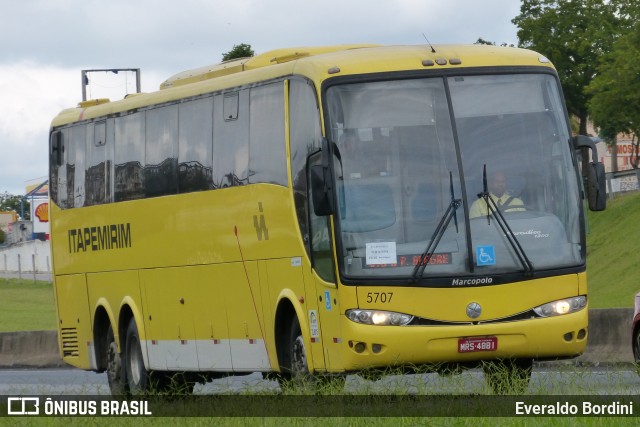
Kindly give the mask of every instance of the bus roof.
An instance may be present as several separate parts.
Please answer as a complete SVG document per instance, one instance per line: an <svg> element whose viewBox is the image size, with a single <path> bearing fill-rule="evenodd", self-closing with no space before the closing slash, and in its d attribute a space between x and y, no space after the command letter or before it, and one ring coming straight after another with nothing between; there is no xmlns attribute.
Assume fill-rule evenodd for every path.
<svg viewBox="0 0 640 427"><path fill-rule="evenodd" d="M253 57L233 60L214 65L181 72L171 77L161 84L159 91L127 97L122 100L111 102L106 98L80 102L77 107L64 110L51 122L54 127L88 119L97 118L206 93L296 74L304 75L319 85L322 81L333 76L411 70L500 66L535 66L552 67L548 60L538 53L518 48L482 45L434 45L386 46L362 44L356 45L287 48L270 51Z"/></svg>

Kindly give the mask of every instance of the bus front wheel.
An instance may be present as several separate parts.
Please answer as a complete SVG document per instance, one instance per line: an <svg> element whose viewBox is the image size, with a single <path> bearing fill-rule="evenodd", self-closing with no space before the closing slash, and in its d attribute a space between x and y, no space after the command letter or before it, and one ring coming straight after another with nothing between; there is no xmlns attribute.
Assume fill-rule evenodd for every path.
<svg viewBox="0 0 640 427"><path fill-rule="evenodd" d="M298 319L294 316L291 323L288 333L284 357L282 380L279 385L287 387L294 386L299 386L310 381L311 377L307 363L307 355L304 340Z"/></svg>
<svg viewBox="0 0 640 427"><path fill-rule="evenodd" d="M283 373L278 376L279 383L283 391L310 388L310 391L316 394L330 393L343 390L346 378L342 375L325 375L313 374L309 371L307 359L308 355L304 339L298 319L293 317L288 333L287 345L285 351L282 368Z"/></svg>

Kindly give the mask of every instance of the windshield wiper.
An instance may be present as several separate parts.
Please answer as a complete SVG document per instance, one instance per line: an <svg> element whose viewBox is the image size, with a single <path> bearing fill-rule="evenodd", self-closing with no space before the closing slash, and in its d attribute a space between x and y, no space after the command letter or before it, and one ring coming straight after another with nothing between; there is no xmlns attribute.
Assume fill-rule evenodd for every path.
<svg viewBox="0 0 640 427"><path fill-rule="evenodd" d="M434 253L452 218L453 218L456 228L456 232L458 232L457 210L462 204L462 199L455 199L454 194L452 177L452 173L450 171L450 188L451 200L448 207L437 226L425 250L421 255L412 273L412 279L414 282L421 278Z"/></svg>
<svg viewBox="0 0 640 427"><path fill-rule="evenodd" d="M477 195L484 200L487 206L487 221L489 225L491 214L500 227L506 238L524 269L526 275L532 275L534 271L533 265L526 254L520 243L513 232L493 198L491 198L488 190L486 165L485 163L483 170L483 191Z"/></svg>

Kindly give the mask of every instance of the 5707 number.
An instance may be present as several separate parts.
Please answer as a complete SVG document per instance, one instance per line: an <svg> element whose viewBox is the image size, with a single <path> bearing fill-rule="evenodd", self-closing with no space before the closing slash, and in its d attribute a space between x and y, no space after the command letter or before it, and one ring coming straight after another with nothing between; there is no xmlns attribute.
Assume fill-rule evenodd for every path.
<svg viewBox="0 0 640 427"><path fill-rule="evenodd" d="M393 295L393 292L369 292L366 299L367 303L390 303L392 299Z"/></svg>

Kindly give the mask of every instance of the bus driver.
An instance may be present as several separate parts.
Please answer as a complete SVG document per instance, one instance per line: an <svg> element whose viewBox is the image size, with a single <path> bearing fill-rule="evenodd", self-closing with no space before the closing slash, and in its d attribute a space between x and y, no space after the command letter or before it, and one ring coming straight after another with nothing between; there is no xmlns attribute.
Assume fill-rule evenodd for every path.
<svg viewBox="0 0 640 427"><path fill-rule="evenodd" d="M522 200L509 194L506 190L507 184L507 180L506 175L502 172L498 171L493 174L490 184L490 191L489 195L502 212L509 212L524 211L525 209L524 204ZM474 218L488 215L487 208L487 202L481 197L472 204L469 213L469 218Z"/></svg>

